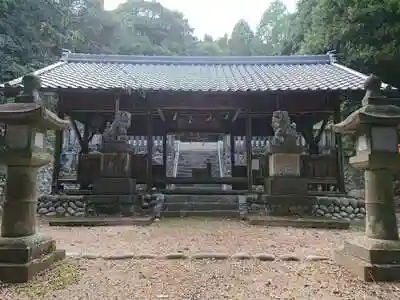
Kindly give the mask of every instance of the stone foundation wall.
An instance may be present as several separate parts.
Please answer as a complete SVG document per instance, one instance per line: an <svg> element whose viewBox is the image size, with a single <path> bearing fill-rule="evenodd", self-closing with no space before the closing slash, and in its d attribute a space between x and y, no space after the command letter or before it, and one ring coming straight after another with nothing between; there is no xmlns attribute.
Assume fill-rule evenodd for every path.
<svg viewBox="0 0 400 300"><path fill-rule="evenodd" d="M355 199L357 198L343 197L320 196L315 199L313 207L312 216L330 218L337 220L359 221L365 219L365 204L363 200ZM248 214L259 215L266 215L270 214L269 208L263 201L263 199L254 195L247 196L247 207L241 207L242 211L248 210ZM308 206L297 205L299 206L294 206L289 210L295 215L304 215L300 211L306 210ZM245 206L244 202L241 206Z"/></svg>
<svg viewBox="0 0 400 300"><path fill-rule="evenodd" d="M324 217L331 218L336 220L359 221L365 219L365 204L363 200L353 198L339 197L332 197L322 196L317 198L316 204L314 206L314 215L320 217Z"/></svg>
<svg viewBox="0 0 400 300"><path fill-rule="evenodd" d="M80 217L85 215L85 203L83 200L83 196L57 195L58 196L46 195L42 195L38 200L37 212L39 216L45 216L52 217L73 216Z"/></svg>

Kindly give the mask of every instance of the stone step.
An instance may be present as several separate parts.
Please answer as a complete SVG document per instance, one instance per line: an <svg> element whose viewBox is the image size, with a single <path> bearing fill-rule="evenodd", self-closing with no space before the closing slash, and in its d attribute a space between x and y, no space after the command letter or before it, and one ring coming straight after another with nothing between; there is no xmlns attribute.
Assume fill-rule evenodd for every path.
<svg viewBox="0 0 400 300"><path fill-rule="evenodd" d="M180 211L166 211L162 212L161 216L166 217L199 217L197 216L206 217L221 217L236 218L240 218L240 214L239 211L235 210L217 210L197 211L182 210Z"/></svg>
<svg viewBox="0 0 400 300"><path fill-rule="evenodd" d="M211 203L196 203L198 204L192 203L167 203L166 206L165 211L171 211L190 210L199 211L220 210L238 210L238 206L237 204L233 204Z"/></svg>
<svg viewBox="0 0 400 300"><path fill-rule="evenodd" d="M238 204L220 203L197 203L193 204L193 210L198 211L217 210L238 210Z"/></svg>
<svg viewBox="0 0 400 300"><path fill-rule="evenodd" d="M192 174L192 172L191 168L189 169L178 169L177 172L179 174Z"/></svg>
<svg viewBox="0 0 400 300"><path fill-rule="evenodd" d="M237 204L238 202L238 196L236 195L190 195L180 194L178 195L167 195L166 199L166 203L186 203L190 202L191 203L222 203Z"/></svg>

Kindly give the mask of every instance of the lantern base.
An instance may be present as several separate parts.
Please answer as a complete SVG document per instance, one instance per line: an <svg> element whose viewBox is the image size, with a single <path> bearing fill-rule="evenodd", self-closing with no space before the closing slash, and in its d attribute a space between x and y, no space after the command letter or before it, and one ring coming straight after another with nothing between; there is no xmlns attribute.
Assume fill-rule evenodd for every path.
<svg viewBox="0 0 400 300"><path fill-rule="evenodd" d="M7 283L24 283L29 281L38 273L46 269L56 262L65 258L65 250L56 250L56 244L53 239L36 234L35 235L18 238L0 238L0 281Z"/></svg>
<svg viewBox="0 0 400 300"><path fill-rule="evenodd" d="M361 279L368 282L379 282L400 281L400 241L393 241L373 239L365 237L361 237L354 240L345 242L343 248L334 252L334 261L338 264L342 266Z"/></svg>

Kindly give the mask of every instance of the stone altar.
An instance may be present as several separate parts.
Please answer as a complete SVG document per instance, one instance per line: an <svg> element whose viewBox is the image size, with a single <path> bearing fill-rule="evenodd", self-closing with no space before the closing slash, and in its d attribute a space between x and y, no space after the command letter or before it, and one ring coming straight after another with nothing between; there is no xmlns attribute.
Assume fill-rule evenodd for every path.
<svg viewBox="0 0 400 300"><path fill-rule="evenodd" d="M356 168L364 170L365 182L366 229L365 235L344 243L343 247L334 253L334 261L350 270L354 274L365 281L400 281L400 243L393 199L393 175L400 170L400 157L397 151L398 140L397 135L397 129L400 122L400 107L390 103L398 104L400 100L391 101L383 96L380 91L382 83L380 79L372 75L365 82L366 94L362 102L363 106L351 114L340 123L333 126L336 131L342 133L349 133L356 136L356 155L350 158L350 163Z"/></svg>
<svg viewBox="0 0 400 300"><path fill-rule="evenodd" d="M296 125L291 121L287 111L274 111L272 118L272 127L275 134L267 150L268 152L266 156L269 171L268 177L265 178L265 190L267 193L267 199L272 215L287 215L311 213L312 208L312 204L310 200L307 196L307 183L306 179L300 177L301 157L304 148L297 143L298 137L296 130ZM300 211L293 211L299 207L309 207L310 212Z"/></svg>
<svg viewBox="0 0 400 300"><path fill-rule="evenodd" d="M101 152L97 154L99 157L100 171L100 175L94 183L93 188L92 195L87 196L88 205L86 214L105 215L114 215L121 214L125 216L130 216L134 214L134 206L137 201L136 188L136 180L131 177L132 173L132 155L127 132L131 124L131 116L129 112L123 111L117 111L114 121L107 127L102 136L102 141Z"/></svg>
<svg viewBox="0 0 400 300"><path fill-rule="evenodd" d="M56 249L56 242L50 237L39 235L36 231L36 209L37 205L36 182L38 168L51 162L53 156L46 152L45 139L46 130L58 130L68 126L69 122L61 119L43 106L39 100L38 90L40 86L40 79L32 74L23 78L24 90L23 94L16 99L16 103L12 103L0 105L0 122L7 124L5 143L1 148L1 153L0 157L1 163L7 165L6 199L3 208L3 214L1 227L0 250L0 280L4 282L17 283L27 282L37 273L45 269L55 262L65 257L65 251Z"/></svg>

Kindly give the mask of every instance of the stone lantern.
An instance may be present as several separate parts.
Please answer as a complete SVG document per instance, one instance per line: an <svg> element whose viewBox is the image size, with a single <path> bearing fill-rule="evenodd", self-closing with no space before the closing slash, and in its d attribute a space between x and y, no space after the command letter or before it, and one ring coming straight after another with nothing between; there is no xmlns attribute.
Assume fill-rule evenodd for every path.
<svg viewBox="0 0 400 300"><path fill-rule="evenodd" d="M335 132L355 134L356 142L356 155L350 158L350 164L356 168L365 170L365 186L366 226L365 235L350 241L346 241L343 249L335 252L334 258L336 262L346 267L365 281L396 281L400 279L400 244L393 200L393 175L400 170L400 156L397 152L398 137L397 128L400 123L400 107L392 104L400 101L387 99L380 94L381 80L372 75L365 81L366 94L362 103L362 107L351 114L342 122L334 125Z"/></svg>
<svg viewBox="0 0 400 300"><path fill-rule="evenodd" d="M36 185L38 168L47 164L52 161L52 155L46 152L45 135L47 130L59 130L67 126L69 122L61 119L42 105L37 91L40 86L37 76L29 75L23 79L24 87L24 93L16 99L16 103L11 103L0 105L0 122L6 125L5 137L0 152L0 163L7 166L6 198L4 204L1 228L0 249L0 280L4 282L25 282L38 272L46 268L54 262L65 257L65 250L56 250L55 242L52 238L42 236L36 233L36 216L37 198Z"/></svg>

